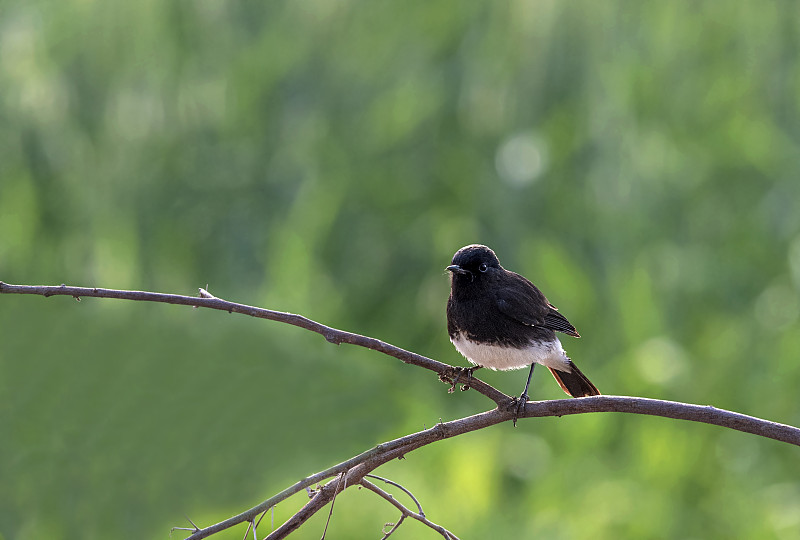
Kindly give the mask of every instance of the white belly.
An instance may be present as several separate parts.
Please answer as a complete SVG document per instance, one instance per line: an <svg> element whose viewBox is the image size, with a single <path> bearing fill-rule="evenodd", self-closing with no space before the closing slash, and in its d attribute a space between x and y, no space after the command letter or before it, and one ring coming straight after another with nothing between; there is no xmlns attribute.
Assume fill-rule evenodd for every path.
<svg viewBox="0 0 800 540"><path fill-rule="evenodd" d="M459 334L456 338L451 340L457 350L473 364L495 370L504 370L519 369L535 363L563 371L571 372L569 365L569 360L560 342L557 338L553 342L532 343L524 349L494 345L486 345L473 342Z"/></svg>

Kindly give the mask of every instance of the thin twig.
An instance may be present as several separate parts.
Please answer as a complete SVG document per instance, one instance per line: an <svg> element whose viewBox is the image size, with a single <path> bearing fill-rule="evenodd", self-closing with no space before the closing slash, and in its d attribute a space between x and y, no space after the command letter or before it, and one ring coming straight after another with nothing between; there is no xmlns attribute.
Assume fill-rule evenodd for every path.
<svg viewBox="0 0 800 540"><path fill-rule="evenodd" d="M198 532L201 530L189 517L185 515L184 517L190 522L193 527L192 528L180 527L172 527L170 531L170 533L176 530L189 531Z"/></svg>
<svg viewBox="0 0 800 540"><path fill-rule="evenodd" d="M261 522L265 515L266 515L267 511L271 511L274 515L274 507L271 507L263 512L255 523L255 527L257 527ZM273 523L273 529L274 527L274 521Z"/></svg>
<svg viewBox="0 0 800 540"><path fill-rule="evenodd" d="M366 479L362 479L359 484L374 492L389 502L399 510L404 515L417 520L434 530L438 532L445 538L449 540L458 540L458 537L443 527L432 522L421 513L415 513L394 498L393 496Z"/></svg>
<svg viewBox="0 0 800 540"><path fill-rule="evenodd" d="M400 484L386 478L371 474L367 474L364 478L370 478L379 480L396 487L400 489L408 495L414 502L418 509L418 513L423 516L425 515L420 503L416 497L406 488Z"/></svg>
<svg viewBox="0 0 800 540"><path fill-rule="evenodd" d="M381 540L385 540L391 536L399 527L403 522L407 516L405 514L401 513L400 517L395 524L388 523L384 525L384 530L387 525L392 525L391 529L385 533Z"/></svg>
<svg viewBox="0 0 800 540"><path fill-rule="evenodd" d="M251 529L255 529L255 522L253 521L248 521L248 526L243 536L243 540L246 540L249 533L250 533Z"/></svg>
<svg viewBox="0 0 800 540"><path fill-rule="evenodd" d="M336 499L338 493L342 491L347 488L346 481L343 487L340 486L345 479L345 475L343 473L338 479L337 485L332 498L328 516L326 521L321 540L325 540L328 528L331 520Z"/></svg>
<svg viewBox="0 0 800 540"><path fill-rule="evenodd" d="M311 500L307 503L296 513L280 526L272 531L264 540L279 540L285 538L297 529L333 499L338 489L341 479L338 477L327 483L315 492ZM189 537L188 540L193 537Z"/></svg>

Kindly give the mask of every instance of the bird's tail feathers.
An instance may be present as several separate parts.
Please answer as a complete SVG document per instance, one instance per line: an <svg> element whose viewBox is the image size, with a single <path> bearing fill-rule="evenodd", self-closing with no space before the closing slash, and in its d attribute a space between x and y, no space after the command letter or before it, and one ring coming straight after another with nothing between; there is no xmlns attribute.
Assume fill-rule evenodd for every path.
<svg viewBox="0 0 800 540"><path fill-rule="evenodd" d="M564 371L548 368L564 392L573 397L582 397L587 396L600 395L600 393L587 377L583 374L573 362L569 359L569 365L571 372Z"/></svg>

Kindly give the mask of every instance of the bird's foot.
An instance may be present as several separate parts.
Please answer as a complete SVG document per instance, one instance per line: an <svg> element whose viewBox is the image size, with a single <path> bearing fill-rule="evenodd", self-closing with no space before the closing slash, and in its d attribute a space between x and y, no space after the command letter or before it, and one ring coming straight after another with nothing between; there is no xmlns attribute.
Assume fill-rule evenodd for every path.
<svg viewBox="0 0 800 540"><path fill-rule="evenodd" d="M455 367L455 374L452 380L451 386L447 393L453 393L460 378L464 375L467 381L473 377L473 372L482 366L473 366L468 368L460 367ZM461 390L464 391L470 389L469 382L465 382L467 383L463 384Z"/></svg>
<svg viewBox="0 0 800 540"><path fill-rule="evenodd" d="M512 407L514 407L513 418L513 424L515 428L519 415L523 412L525 405L529 401L529 397L526 393L522 393L518 398L514 398L514 403L512 403Z"/></svg>

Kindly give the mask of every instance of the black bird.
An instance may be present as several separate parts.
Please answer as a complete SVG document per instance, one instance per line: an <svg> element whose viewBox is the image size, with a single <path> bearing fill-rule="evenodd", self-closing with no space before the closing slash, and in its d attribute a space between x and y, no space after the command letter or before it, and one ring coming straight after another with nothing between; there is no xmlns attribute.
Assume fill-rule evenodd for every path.
<svg viewBox="0 0 800 540"><path fill-rule="evenodd" d="M450 273L451 291L447 305L447 319L449 336L456 349L476 366L497 370L519 369L531 365L524 391L520 397L520 406L528 400L527 393L535 365L539 363L547 367L563 390L572 397L599 395L599 391L567 356L555 332L559 331L571 336L580 337L574 326L551 304L540 290L522 275L504 269L493 251L486 246L474 244L463 247L457 251L447 269Z"/></svg>

